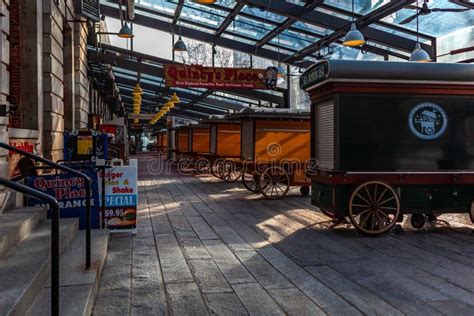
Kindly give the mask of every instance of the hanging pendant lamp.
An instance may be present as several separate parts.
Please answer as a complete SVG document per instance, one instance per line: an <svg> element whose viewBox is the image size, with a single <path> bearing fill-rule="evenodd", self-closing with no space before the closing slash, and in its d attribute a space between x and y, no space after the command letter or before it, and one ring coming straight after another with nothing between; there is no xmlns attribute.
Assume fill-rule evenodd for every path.
<svg viewBox="0 0 474 316"><path fill-rule="evenodd" d="M187 52L187 47L183 40L182 41L181 32L181 21L179 21L179 36L178 41L174 44L173 49L174 52Z"/></svg>
<svg viewBox="0 0 474 316"><path fill-rule="evenodd" d="M187 47L183 40L182 39L181 35L180 35L177 42L174 44L173 49L176 52L187 52Z"/></svg>
<svg viewBox="0 0 474 316"><path fill-rule="evenodd" d="M129 26L128 25L126 21L124 24L117 35L122 38L124 38L129 39L134 37L133 32Z"/></svg>
<svg viewBox="0 0 474 316"><path fill-rule="evenodd" d="M362 33L358 30L354 21L354 0L352 0L352 21L351 28L346 35L344 39L343 44L345 46L352 47L356 47L364 45L366 41Z"/></svg>
<svg viewBox="0 0 474 316"><path fill-rule="evenodd" d="M409 60L415 62L428 62L432 61L430 56L426 51L421 48L421 45L419 41L419 14L418 13L417 18L417 42L415 46L415 48L411 55Z"/></svg>

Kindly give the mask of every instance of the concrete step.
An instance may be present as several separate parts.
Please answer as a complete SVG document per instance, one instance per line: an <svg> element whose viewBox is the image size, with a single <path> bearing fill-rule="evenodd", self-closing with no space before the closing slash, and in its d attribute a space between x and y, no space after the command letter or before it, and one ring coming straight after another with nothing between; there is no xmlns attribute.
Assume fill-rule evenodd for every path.
<svg viewBox="0 0 474 316"><path fill-rule="evenodd" d="M36 227L46 220L47 213L45 207L32 207L28 208L19 208L11 210L5 213L0 213L0 259L11 249L29 236L33 232Z"/></svg>
<svg viewBox="0 0 474 316"><path fill-rule="evenodd" d="M85 232L81 231L61 258L60 273L60 315L68 316L85 315L91 315L100 282L100 278L105 261L107 253L109 234L108 230L94 230L91 237L92 239L91 249L92 267L88 270L84 270L85 250ZM49 280L33 303L27 315L51 315L51 295L50 282Z"/></svg>
<svg viewBox="0 0 474 316"><path fill-rule="evenodd" d="M0 289L1 293L0 306L0 315L24 315L36 297L43 287L50 274L51 268L51 225L50 221L45 221L32 232L29 237L12 249L0 259ZM63 253L68 246L76 236L78 231L78 219L60 219L60 253Z"/></svg>

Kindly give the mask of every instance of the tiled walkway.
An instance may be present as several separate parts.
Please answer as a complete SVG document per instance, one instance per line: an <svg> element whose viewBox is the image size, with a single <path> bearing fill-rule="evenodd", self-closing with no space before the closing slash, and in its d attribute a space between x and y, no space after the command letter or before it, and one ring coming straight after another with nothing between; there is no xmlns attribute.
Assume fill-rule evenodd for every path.
<svg viewBox="0 0 474 316"><path fill-rule="evenodd" d="M296 189L289 198L277 201L266 201L242 188L241 183L228 184L206 176L180 176L175 173L163 173L155 177L147 171L147 161L144 156L140 160L140 180L139 231L136 236L112 236L94 315L202 315L210 313L222 315L270 315L289 314L293 315L340 314L350 315L365 314L393 315L398 314L423 315L451 314L472 316L474 308L474 236L458 216L448 222L456 228L438 228L415 232L392 232L384 237L370 238L360 235L348 226L329 230L327 218L310 205L309 198L302 198Z"/></svg>

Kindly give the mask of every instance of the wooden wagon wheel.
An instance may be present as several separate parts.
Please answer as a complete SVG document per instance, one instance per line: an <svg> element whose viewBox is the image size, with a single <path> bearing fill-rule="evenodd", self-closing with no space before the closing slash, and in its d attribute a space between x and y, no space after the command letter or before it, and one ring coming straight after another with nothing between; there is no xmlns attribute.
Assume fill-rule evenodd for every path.
<svg viewBox="0 0 474 316"><path fill-rule="evenodd" d="M187 158L181 158L178 160L177 167L177 168L180 173L184 173L189 171L193 167L193 163L191 159Z"/></svg>
<svg viewBox="0 0 474 316"><path fill-rule="evenodd" d="M276 166L272 166L265 169L261 176L259 182L260 188L261 193L268 199L278 199L282 198L286 196L289 190L290 186L290 178L286 170L282 168Z"/></svg>
<svg viewBox="0 0 474 316"><path fill-rule="evenodd" d="M360 231L369 235L376 235L384 233L390 230L395 224L400 213L400 200L397 193L393 187L386 183L381 181L368 181L358 186L351 194L349 202L349 217L352 224Z"/></svg>
<svg viewBox="0 0 474 316"><path fill-rule="evenodd" d="M223 160L224 159L220 158L218 159L217 159L213 162L210 170L212 175L216 177L217 178L222 179L221 176L221 166L223 162Z"/></svg>
<svg viewBox="0 0 474 316"><path fill-rule="evenodd" d="M242 172L242 182L245 188L250 191L254 193L258 193L260 192L260 188L259 183L260 174L256 173L257 172L249 173Z"/></svg>
<svg viewBox="0 0 474 316"><path fill-rule="evenodd" d="M211 166L210 168L210 163L207 159L203 158L201 158L196 161L195 166L196 171L200 174L205 174L209 173Z"/></svg>
<svg viewBox="0 0 474 316"><path fill-rule="evenodd" d="M227 182L235 182L240 179L241 174L242 174L241 170L237 167L234 161L230 160L225 160L221 165L221 171L220 169L221 174L221 178Z"/></svg>

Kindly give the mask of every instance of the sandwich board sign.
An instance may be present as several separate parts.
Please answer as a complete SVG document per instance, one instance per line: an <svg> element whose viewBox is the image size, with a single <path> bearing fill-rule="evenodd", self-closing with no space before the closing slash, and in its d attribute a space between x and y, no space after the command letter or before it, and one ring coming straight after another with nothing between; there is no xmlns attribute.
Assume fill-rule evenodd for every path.
<svg viewBox="0 0 474 316"><path fill-rule="evenodd" d="M105 212L103 216L105 227L109 229L111 233L120 232L128 232L136 234L137 230L137 208L138 198L137 175L137 161L131 158L129 167L121 165L106 169L105 174ZM99 182L99 191L102 192L102 172L98 172ZM101 200L99 197L99 204L101 204Z"/></svg>

